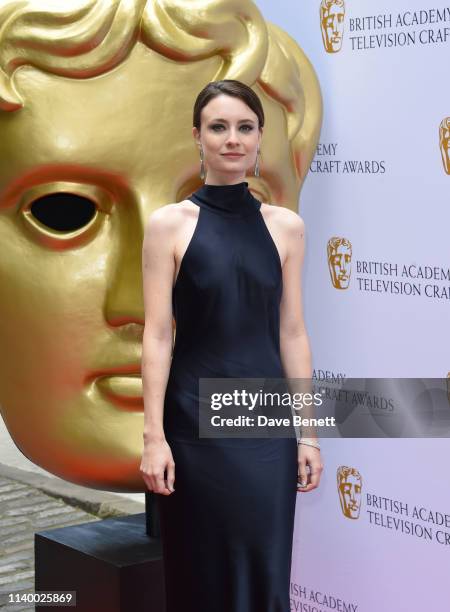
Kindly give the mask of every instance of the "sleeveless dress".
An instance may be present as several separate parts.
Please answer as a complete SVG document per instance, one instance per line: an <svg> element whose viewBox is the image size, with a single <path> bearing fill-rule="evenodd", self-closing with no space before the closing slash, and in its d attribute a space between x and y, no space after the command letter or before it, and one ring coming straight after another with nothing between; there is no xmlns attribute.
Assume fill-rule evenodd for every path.
<svg viewBox="0 0 450 612"><path fill-rule="evenodd" d="M166 593L166 612L288 612L292 546L297 488L297 445L295 437L216 439L199 437L198 422L199 378L240 377L283 377L279 338L279 307L282 291L282 267L277 249L260 211L261 202L253 196L245 182L227 185L203 185L188 198L200 207L194 231L182 260L173 290L173 311L176 324L174 347L164 403L164 432L175 462L174 492L169 496L156 495L161 531Z"/></svg>

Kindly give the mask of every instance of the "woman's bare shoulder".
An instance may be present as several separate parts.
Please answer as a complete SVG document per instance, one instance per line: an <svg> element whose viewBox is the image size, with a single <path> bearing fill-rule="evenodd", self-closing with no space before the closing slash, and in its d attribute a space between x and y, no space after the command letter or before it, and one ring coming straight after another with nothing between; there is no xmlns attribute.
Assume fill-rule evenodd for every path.
<svg viewBox="0 0 450 612"><path fill-rule="evenodd" d="M274 204L266 204L262 204L263 209L262 211L264 215L274 223L285 233L298 236L303 234L305 230L305 224L303 218L296 212L282 205Z"/></svg>
<svg viewBox="0 0 450 612"><path fill-rule="evenodd" d="M154 210L147 218L145 231L152 234L157 233L168 233L173 234L173 231L179 227L183 220L195 213L195 209L198 208L194 203L189 200L184 200L180 202L166 204Z"/></svg>

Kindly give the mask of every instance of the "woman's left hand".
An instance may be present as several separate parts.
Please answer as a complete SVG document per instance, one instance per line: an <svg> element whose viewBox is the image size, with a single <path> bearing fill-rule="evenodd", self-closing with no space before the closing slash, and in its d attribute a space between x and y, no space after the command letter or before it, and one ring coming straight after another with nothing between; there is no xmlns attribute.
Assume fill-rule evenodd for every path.
<svg viewBox="0 0 450 612"><path fill-rule="evenodd" d="M297 492L308 492L318 487L323 467L320 450L309 445L303 444L298 444L298 483ZM309 467L309 474L306 469L306 468L307 464ZM303 482L307 486L300 486Z"/></svg>

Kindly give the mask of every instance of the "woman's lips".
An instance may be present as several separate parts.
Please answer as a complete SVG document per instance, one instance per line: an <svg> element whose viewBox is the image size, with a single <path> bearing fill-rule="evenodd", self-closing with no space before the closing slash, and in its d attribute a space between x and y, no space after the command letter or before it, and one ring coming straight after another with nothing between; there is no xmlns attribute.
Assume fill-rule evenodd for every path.
<svg viewBox="0 0 450 612"><path fill-rule="evenodd" d="M230 157L241 157L244 155L242 154L222 154L223 156Z"/></svg>
<svg viewBox="0 0 450 612"><path fill-rule="evenodd" d="M105 396L121 408L127 410L131 410L142 411L144 407L143 400L143 394L142 379L140 375L124 374L114 375L103 376L97 379L97 386Z"/></svg>

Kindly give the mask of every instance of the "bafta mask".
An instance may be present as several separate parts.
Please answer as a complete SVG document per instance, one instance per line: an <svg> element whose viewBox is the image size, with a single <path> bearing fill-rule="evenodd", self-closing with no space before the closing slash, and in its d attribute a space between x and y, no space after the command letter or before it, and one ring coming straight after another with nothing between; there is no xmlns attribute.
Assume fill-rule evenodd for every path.
<svg viewBox="0 0 450 612"><path fill-rule="evenodd" d="M323 43L326 51L330 53L335 53L341 50L343 36L345 9L344 0L322 0L320 7L320 20Z"/></svg>
<svg viewBox="0 0 450 612"><path fill-rule="evenodd" d="M328 263L331 279L334 287L338 289L347 289L349 285L351 272L352 245L348 239L339 237L333 237L328 242L327 247Z"/></svg>
<svg viewBox="0 0 450 612"><path fill-rule="evenodd" d="M450 174L450 117L445 117L442 121L439 127L439 143L444 169L447 174Z"/></svg>
<svg viewBox="0 0 450 612"><path fill-rule="evenodd" d="M362 479L360 473L356 469L345 466L340 466L337 471L337 479L338 491L342 512L347 518L358 519L361 503Z"/></svg>
<svg viewBox="0 0 450 612"><path fill-rule="evenodd" d="M21 1L0 2L0 260L0 396L1 414L18 449L35 464L71 482L110 491L146 491L139 469L143 446L143 407L140 371L144 318L141 263L144 226L153 209L182 200L200 186L198 152L192 134L192 110L197 93L210 81L233 77L253 87L263 102L266 118L260 161L261 177L248 177L249 186L257 198L297 210L299 192L313 156L320 131L322 109L320 89L313 68L297 44L279 28L265 21L251 0L210 0L202 11L181 0L89 1L33 2Z"/></svg>

